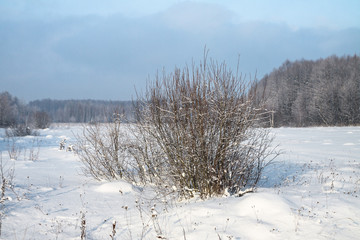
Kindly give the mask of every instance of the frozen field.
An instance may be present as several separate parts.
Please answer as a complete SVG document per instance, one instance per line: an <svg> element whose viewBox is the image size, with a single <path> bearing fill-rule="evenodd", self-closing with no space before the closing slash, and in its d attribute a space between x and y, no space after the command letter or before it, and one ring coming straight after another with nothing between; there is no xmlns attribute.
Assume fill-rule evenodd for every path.
<svg viewBox="0 0 360 240"><path fill-rule="evenodd" d="M0 149L2 153L3 170L15 167L14 184L13 190L7 189L1 210L3 214L2 219L2 239L80 239L81 231L81 221L85 219L87 239L111 239L113 224L116 220L114 239L154 239L158 236L164 239L212 239L217 240L246 239L360 239L360 127L302 128L285 128L273 129L272 133L276 135L275 142L283 152L267 169L261 184L255 193L250 193L240 198L234 197L219 197L204 201L197 199L181 202L171 199L158 198L151 188L143 189L124 182L98 182L82 175L81 164L74 153L59 150L59 142L66 137L68 144L75 142L73 133L82 129L78 126L61 125L40 131L40 136L19 138L15 143L22 148L17 161L9 160L8 149L9 142L5 140L3 128L0 133ZM35 153L39 143L39 157L35 162L29 159L31 148Z"/></svg>

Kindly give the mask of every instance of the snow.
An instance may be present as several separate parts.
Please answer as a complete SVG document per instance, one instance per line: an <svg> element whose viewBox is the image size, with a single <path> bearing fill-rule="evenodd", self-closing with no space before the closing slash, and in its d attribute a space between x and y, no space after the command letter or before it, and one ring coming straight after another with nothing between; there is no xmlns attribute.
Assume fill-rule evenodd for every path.
<svg viewBox="0 0 360 240"><path fill-rule="evenodd" d="M360 127L345 127L287 128L271 129L275 137L275 142L283 152L266 170L260 185L254 193L247 193L243 197L225 196L202 200L196 198L180 201L176 199L159 197L151 187L142 188L123 181L98 181L83 175L81 169L82 165L74 153L59 150L59 143L65 138L67 144L74 144L74 133L81 131L81 125L60 125L39 131L40 136L18 138L17 143L23 148L17 160L10 160L7 151L7 143L2 129L0 133L0 149L2 153L2 160L6 167L15 166L14 192L7 190L5 195L1 234L1 239L80 239L81 229L81 220L83 213L86 221L86 239L110 239L113 225L116 220L116 230L115 239L155 239L159 237L166 239L300 239L357 239L360 235ZM24 149L33 147L34 138L40 140L40 153L38 161L30 161L24 153Z"/></svg>
<svg viewBox="0 0 360 240"><path fill-rule="evenodd" d="M123 182L108 182L110 183L105 183L101 185L96 187L94 190L95 192L106 193L131 193L132 191L132 187L130 184Z"/></svg>

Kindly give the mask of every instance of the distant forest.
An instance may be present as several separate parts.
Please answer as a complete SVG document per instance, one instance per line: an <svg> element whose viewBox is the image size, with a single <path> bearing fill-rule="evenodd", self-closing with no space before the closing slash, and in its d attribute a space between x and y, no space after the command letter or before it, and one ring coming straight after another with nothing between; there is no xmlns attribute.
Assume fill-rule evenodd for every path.
<svg viewBox="0 0 360 240"><path fill-rule="evenodd" d="M79 123L102 122L108 122L113 120L114 114L118 114L125 115L130 122L132 118L132 101L113 101L91 100L54 100L48 99L32 101L27 104L7 92L2 92L0 95L0 127L5 127L14 126L19 124L37 128L46 128L51 122L62 123Z"/></svg>
<svg viewBox="0 0 360 240"><path fill-rule="evenodd" d="M333 56L315 61L302 60L293 62L285 61L281 66L262 78L256 85L257 96L260 98L264 96L266 100L265 105L268 110L273 112L272 120L275 127L286 126L333 126L356 125L360 125L360 60L358 55L341 57Z"/></svg>
<svg viewBox="0 0 360 240"><path fill-rule="evenodd" d="M113 114L119 114L126 115L130 120L132 115L132 101L115 101L93 100L57 100L45 99L43 100L32 101L27 105L32 109L37 109L35 110L46 112L51 118L53 122L79 123L96 122L108 122L113 120Z"/></svg>
<svg viewBox="0 0 360 240"><path fill-rule="evenodd" d="M265 96L265 105L269 113L270 125L275 127L286 126L333 126L360 125L360 60L358 55L340 57L334 56L314 61L302 60L293 62L285 61L281 66L265 76L255 84L251 92L256 92L258 102ZM1 92L0 97L0 127L6 127L19 124L23 124L38 128L45 128L52 122L80 123L97 122L107 122L112 121L114 113L125 115L131 121L133 116L132 101L73 100L57 100L47 99L33 101L26 103L6 92Z"/></svg>

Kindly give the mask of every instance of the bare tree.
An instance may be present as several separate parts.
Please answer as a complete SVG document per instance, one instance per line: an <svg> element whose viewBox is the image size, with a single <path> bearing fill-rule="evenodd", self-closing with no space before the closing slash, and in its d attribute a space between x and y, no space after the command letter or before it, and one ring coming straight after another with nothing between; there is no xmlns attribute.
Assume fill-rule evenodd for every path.
<svg viewBox="0 0 360 240"><path fill-rule="evenodd" d="M12 125L16 123L17 107L16 103L17 99L15 99L7 92L1 92L0 95L0 126L3 127L7 127Z"/></svg>
<svg viewBox="0 0 360 240"><path fill-rule="evenodd" d="M46 112L42 111L35 111L37 112L33 113L32 120L34 127L40 129L44 129L49 127L51 123L51 120L49 116Z"/></svg>

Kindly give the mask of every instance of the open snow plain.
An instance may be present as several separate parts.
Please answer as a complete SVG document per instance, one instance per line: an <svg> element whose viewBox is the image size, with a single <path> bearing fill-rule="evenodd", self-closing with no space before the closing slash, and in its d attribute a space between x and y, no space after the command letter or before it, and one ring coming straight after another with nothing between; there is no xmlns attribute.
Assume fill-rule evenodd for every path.
<svg viewBox="0 0 360 240"><path fill-rule="evenodd" d="M81 130L81 126L71 125L59 125L40 131L39 137L25 137L16 139L17 146L22 146L17 161L10 160L7 149L10 144L4 137L4 130L1 131L0 146L4 171L15 168L12 189L7 189L1 207L2 214L1 239L80 239L82 229L86 228L86 239L210 239L223 240L238 239L360 239L360 127L298 128L286 128L272 129L272 133L276 136L274 143L278 144L283 153L266 169L261 184L255 193L249 193L242 197L219 197L206 200L194 199L187 201L179 201L157 197L151 188L141 188L122 181L110 182L99 182L83 175L81 169L82 165L73 152L59 151L59 142L66 137L68 145L75 142L73 133ZM39 158L31 162L31 148L35 154L39 143Z"/></svg>

